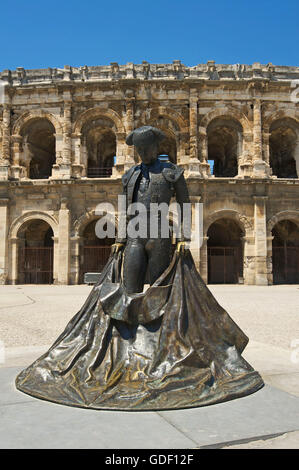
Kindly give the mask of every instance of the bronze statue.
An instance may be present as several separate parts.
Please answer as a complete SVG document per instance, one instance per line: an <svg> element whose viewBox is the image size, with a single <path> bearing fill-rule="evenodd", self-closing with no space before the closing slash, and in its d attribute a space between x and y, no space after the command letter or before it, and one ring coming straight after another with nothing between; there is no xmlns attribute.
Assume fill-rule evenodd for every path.
<svg viewBox="0 0 299 470"><path fill-rule="evenodd" d="M143 236L118 238L113 246L111 255L99 279L81 309L68 324L63 332L50 349L17 377L16 384L18 389L33 396L62 404L97 409L132 410L150 410L173 409L202 406L240 397L254 392L263 386L262 378L244 359L241 355L248 341L246 336L218 303L201 278L195 267L191 253L184 243L190 239L190 234L183 233L171 258L171 237L162 236L161 232L153 239L147 223ZM127 139L127 145L135 145L143 163L131 168L122 178L127 204L142 202L147 220L149 216L151 203L168 203L174 194L180 206L189 202L187 186L181 168L168 162L162 162L157 158L159 141L165 137L161 131L150 126L145 126L132 132ZM143 293L146 274L151 286ZM127 223L131 220L130 214Z"/></svg>

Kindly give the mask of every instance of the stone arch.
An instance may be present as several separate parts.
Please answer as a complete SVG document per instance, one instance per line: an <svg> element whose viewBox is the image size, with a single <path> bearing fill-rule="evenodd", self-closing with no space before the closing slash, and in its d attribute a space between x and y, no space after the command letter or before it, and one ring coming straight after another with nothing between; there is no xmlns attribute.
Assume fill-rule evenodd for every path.
<svg viewBox="0 0 299 470"><path fill-rule="evenodd" d="M207 253L201 253L207 257L207 271L209 283L239 283L241 279L244 279L244 269L245 249L244 242L246 242L246 236L251 228L251 224L247 217L241 215L235 210L220 210L213 213L205 220L204 231L204 237L207 241L207 245L203 248Z"/></svg>
<svg viewBox="0 0 299 470"><path fill-rule="evenodd" d="M162 153L165 153L165 147L168 147L168 153L171 160L175 163L180 160L181 155L185 153L184 147L186 138L189 132L188 121L178 112L170 107L160 106L155 106L144 111L142 114L138 125L152 125L164 131L168 142L164 141L160 145Z"/></svg>
<svg viewBox="0 0 299 470"><path fill-rule="evenodd" d="M24 113L20 116L14 124L12 131L12 135L20 135L22 128L26 125L31 121L41 119L46 119L50 121L53 125L55 129L56 134L62 134L62 124L54 115L43 110L32 110Z"/></svg>
<svg viewBox="0 0 299 470"><path fill-rule="evenodd" d="M114 123L116 132L125 133L125 128L119 115L113 110L111 109L93 108L90 109L86 110L79 115L74 124L73 131L74 134L80 134L83 126L90 120L100 118L102 117L110 120Z"/></svg>
<svg viewBox="0 0 299 470"><path fill-rule="evenodd" d="M226 218L234 220L240 227L240 228L246 237L253 229L253 225L249 218L244 215L241 215L238 211L234 210L223 209L223 210L216 211L211 214L205 219L204 224L204 236L206 236L210 226L219 219Z"/></svg>
<svg viewBox="0 0 299 470"><path fill-rule="evenodd" d="M14 239L18 238L19 231L24 224L32 220L42 220L49 224L53 231L54 237L58 237L58 221L52 216L46 213L38 211L30 211L23 214L13 221L10 228L9 233L9 239Z"/></svg>
<svg viewBox="0 0 299 470"><path fill-rule="evenodd" d="M248 151L248 136L252 134L252 125L244 113L240 112L239 109L231 106L226 106L211 110L204 116L199 124L200 151L203 161L211 160L210 165L213 165L213 176L224 177L235 177L240 171L240 165Z"/></svg>
<svg viewBox="0 0 299 470"><path fill-rule="evenodd" d="M200 123L200 127L207 129L208 126L214 119L219 118L230 119L239 122L242 127L243 133L251 132L252 128L251 124L247 117L243 113L238 110L240 109L230 106L226 106L228 107L223 107L214 109L206 114L202 119Z"/></svg>
<svg viewBox="0 0 299 470"><path fill-rule="evenodd" d="M268 235L270 238L272 230L277 223L283 220L290 220L294 222L299 226L299 211L293 210L285 210L287 211L282 211L276 214L269 219L267 223L267 229Z"/></svg>
<svg viewBox="0 0 299 470"><path fill-rule="evenodd" d="M76 220L73 226L73 236L76 237L82 237L83 233L85 229L88 225L91 222L98 219L99 217L96 213L96 209L93 209L82 215ZM117 228L118 222L118 217L116 212L115 214L115 228Z"/></svg>
<svg viewBox="0 0 299 470"><path fill-rule="evenodd" d="M269 264L271 271L270 282L274 284L299 284L299 211L289 210L291 211L282 211L271 217L267 223L267 231Z"/></svg>
<svg viewBox="0 0 299 470"><path fill-rule="evenodd" d="M210 121L206 129L207 143L207 160L213 162L213 175L217 177L235 177L238 173L238 168L243 149L243 128L240 122L236 119L226 116L222 116L220 117L216 117Z"/></svg>
<svg viewBox="0 0 299 470"><path fill-rule="evenodd" d="M160 116L165 117L172 121L172 122L176 124L178 132L188 132L188 123L186 119L178 112L170 107L160 106L156 106L145 110L142 114L140 118L141 125L148 125L157 120Z"/></svg>
<svg viewBox="0 0 299 470"><path fill-rule="evenodd" d="M98 238L95 233L95 223L101 217L96 214L96 208L84 214L75 221L74 226L74 234L73 239L77 244L77 252L78 254L75 268L76 270L76 274L77 282L83 282L85 274L89 272L101 272L101 271L107 262L111 253L111 244L114 244L115 237L102 239ZM116 229L117 224L115 218L113 222Z"/></svg>
<svg viewBox="0 0 299 470"><path fill-rule="evenodd" d="M271 120L267 121L265 135L267 139L268 149L269 163L272 169L272 174L279 178L299 178L299 121L294 116L286 115L287 113L278 112L271 116Z"/></svg>
<svg viewBox="0 0 299 470"><path fill-rule="evenodd" d="M120 117L114 110L98 108L90 108L79 115L74 125L73 131L73 135L76 139L75 149L76 159L82 165L84 169L83 173L90 177L108 177L112 175L113 167L117 162L115 157L119 158L122 154L122 149L124 144L125 132L125 128Z"/></svg>
<svg viewBox="0 0 299 470"><path fill-rule="evenodd" d="M295 114L290 111L286 110L279 110L272 114L271 114L263 120L262 125L263 132L269 132L270 128L275 121L282 119L288 119L293 120L296 124L298 127L299 123L299 118L294 115Z"/></svg>
<svg viewBox="0 0 299 470"><path fill-rule="evenodd" d="M57 267L58 243L58 222L55 217L40 211L30 211L23 214L12 222L9 232L10 258L10 273L12 285L19 282L42 283L53 283L57 277ZM31 248L31 255L33 255L34 260L32 265L32 257L30 254L30 249L25 246L25 240L23 236L30 227L30 223L45 222L53 233L48 235L52 238L51 245L46 245L38 246L38 252L32 253L33 248ZM19 233L24 229L23 234ZM48 238L47 233L44 237ZM46 267L47 273L44 272ZM47 255L44 258L43 254ZM47 280L43 278L46 276Z"/></svg>
<svg viewBox="0 0 299 470"><path fill-rule="evenodd" d="M58 162L61 158L62 148L62 133L63 135L62 125L56 116L43 110L34 110L23 113L14 124L12 131L12 157L13 165L16 166L16 177L28 177L32 179L46 179L50 177L52 173L54 164Z"/></svg>

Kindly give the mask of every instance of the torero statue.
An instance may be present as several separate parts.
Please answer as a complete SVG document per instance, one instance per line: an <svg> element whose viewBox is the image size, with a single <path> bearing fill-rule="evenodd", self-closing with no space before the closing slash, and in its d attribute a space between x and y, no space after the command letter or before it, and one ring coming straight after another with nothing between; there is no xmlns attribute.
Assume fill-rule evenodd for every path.
<svg viewBox="0 0 299 470"><path fill-rule="evenodd" d="M195 266L190 250L184 245L189 238L188 233L179 239L176 250L171 258L171 238L158 231L158 237L152 237L150 224L146 223L145 234L134 237L128 229L128 238L118 239L113 247L111 255L99 278L79 312L73 317L59 337L47 352L19 374L15 382L19 390L39 398L67 405L96 409L129 410L159 410L185 408L208 405L244 396L254 392L263 386L262 378L241 355L249 339L217 301L203 281ZM151 217L151 203L169 203L173 195L181 205L189 201L187 186L181 169L176 165L157 159L159 141L165 136L161 131L149 126L134 130L127 138L127 145L135 145L143 163L131 168L123 177L123 187L127 200L127 204L143 202L145 222ZM151 286L144 292L143 288L147 270ZM127 219L129 229L131 214Z"/></svg>

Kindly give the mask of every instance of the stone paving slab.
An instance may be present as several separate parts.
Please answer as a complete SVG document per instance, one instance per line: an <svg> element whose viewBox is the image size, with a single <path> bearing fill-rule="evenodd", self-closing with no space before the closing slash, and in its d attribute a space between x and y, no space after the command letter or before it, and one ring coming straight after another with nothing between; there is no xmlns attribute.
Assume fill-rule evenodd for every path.
<svg viewBox="0 0 299 470"><path fill-rule="evenodd" d="M299 430L299 398L267 385L262 389L250 396L211 406L184 410L156 412L121 412L88 410L64 406L36 399L17 391L14 386L15 377L22 368L11 367L0 369L0 448L64 448L137 449L188 449L204 447L221 447L226 443L235 443L253 440Z"/></svg>
<svg viewBox="0 0 299 470"><path fill-rule="evenodd" d="M175 426L187 436L195 440L200 447L219 447L219 444L255 440L260 437L265 436L272 436L292 431L299 430L299 398L267 385L255 393L248 396L227 402L206 407L186 410L181 410L169 412L159 412L169 423Z"/></svg>

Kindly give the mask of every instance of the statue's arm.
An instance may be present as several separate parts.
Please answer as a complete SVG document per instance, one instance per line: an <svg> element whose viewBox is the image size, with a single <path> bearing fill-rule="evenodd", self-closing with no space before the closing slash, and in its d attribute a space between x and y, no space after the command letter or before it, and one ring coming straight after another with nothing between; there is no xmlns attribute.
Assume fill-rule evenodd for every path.
<svg viewBox="0 0 299 470"><path fill-rule="evenodd" d="M122 180L122 194L125 198L125 203L123 208L121 209L125 210L125 214L119 214L119 217L124 217L125 223L125 227L124 233L120 234L118 229L118 231L117 236L115 240L115 244L111 246L113 251L118 251L124 247L126 243L127 239L127 207L128 203L127 198L127 186L130 179L135 170L135 166L131 168L123 175Z"/></svg>
<svg viewBox="0 0 299 470"><path fill-rule="evenodd" d="M126 220L125 229L125 233L123 234L119 232L119 230L120 228L118 224L117 231L117 235L115 239L115 243L112 246L112 252L117 252L122 249L123 249L126 243L127 239L126 240L127 226L127 222ZM125 197L126 198L127 193L126 188L127 187L123 185L123 190L121 195ZM122 216L124 215L118 214L118 220L120 220L120 217L124 217ZM126 204L124 208L121 208L126 210ZM126 213L125 216L126 218Z"/></svg>

